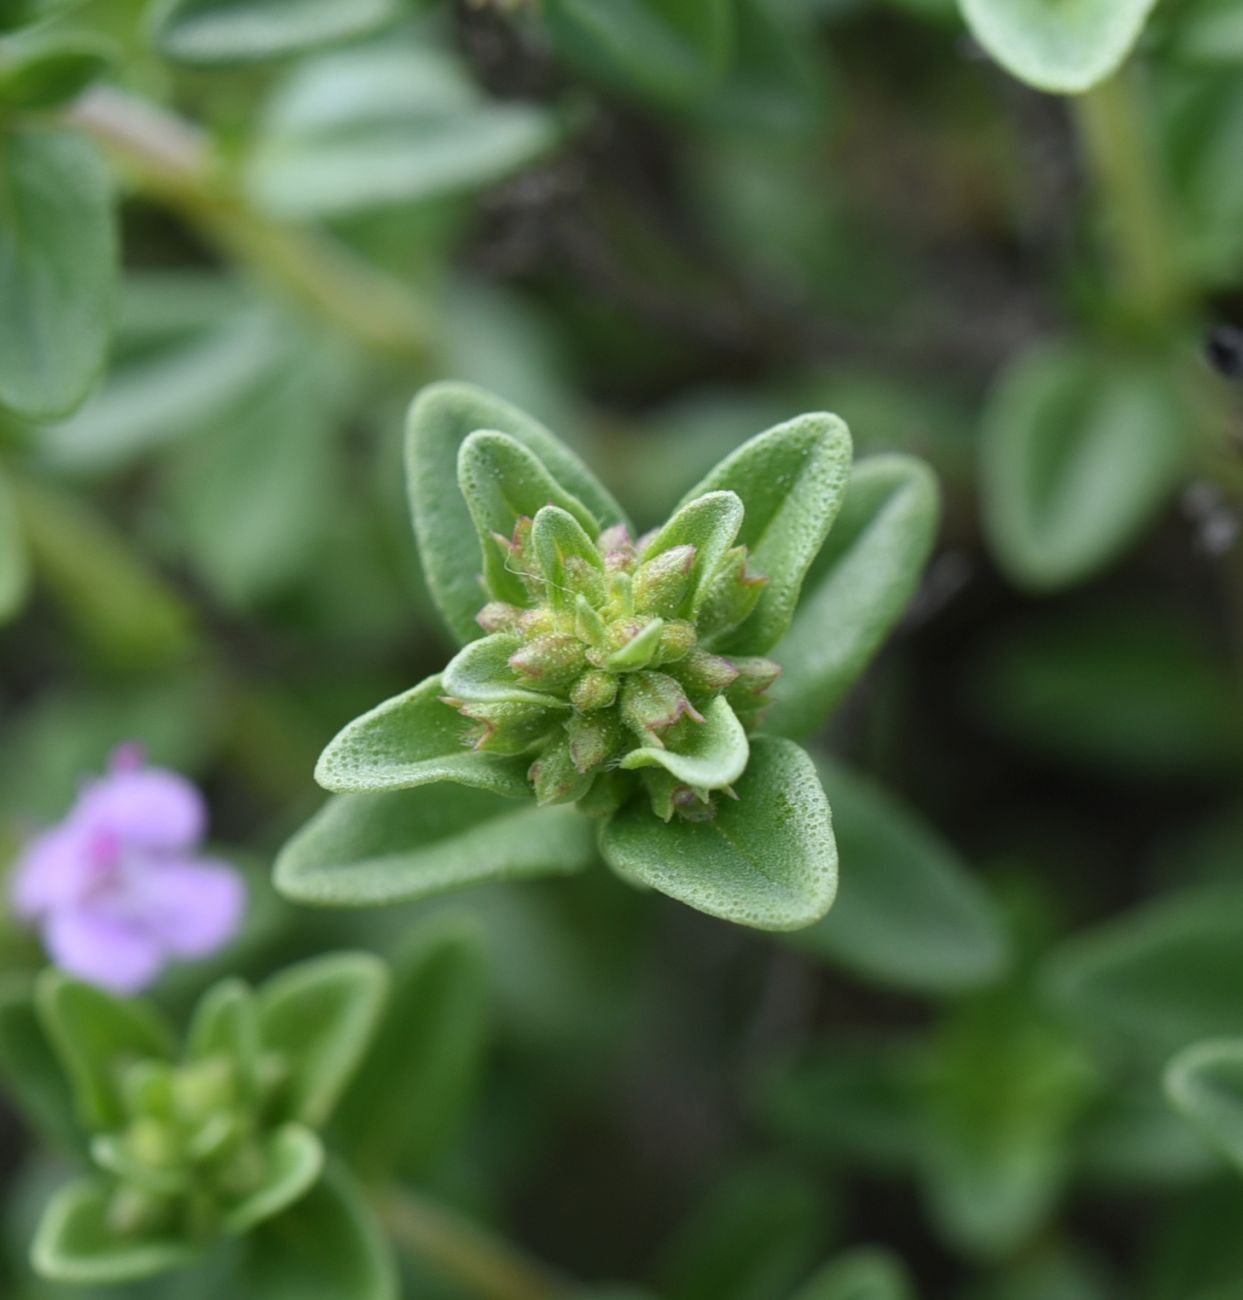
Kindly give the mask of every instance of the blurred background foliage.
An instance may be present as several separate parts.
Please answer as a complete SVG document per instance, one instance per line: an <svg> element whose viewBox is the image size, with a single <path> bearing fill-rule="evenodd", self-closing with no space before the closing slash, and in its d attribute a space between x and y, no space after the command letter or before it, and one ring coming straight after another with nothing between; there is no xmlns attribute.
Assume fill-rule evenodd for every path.
<svg viewBox="0 0 1243 1300"><path fill-rule="evenodd" d="M158 995L178 1009L223 969L261 974L335 944L399 952L412 919L449 904L345 915L295 911L266 883L272 850L318 803L310 774L320 747L352 716L443 663L449 645L421 587L400 477L401 415L419 385L448 375L478 382L531 411L577 446L645 526L663 517L684 485L750 434L806 408L838 411L864 453L909 450L934 465L946 496L943 534L919 598L885 653L817 739L841 844L842 894L826 921L781 941L719 924L605 875L487 890L451 902L477 925L487 990L453 1015L462 1032L450 1084L407 1172L585 1283L632 1278L666 1300L891 1300L908 1294L966 1300L1223 1300L1243 1294L1243 1183L1185 1115L1228 1065L1188 1059L1171 1107L1160 1084L1169 1057L1199 1040L1243 1035L1243 694L1243 432L1237 376L1243 357L1243 17L1235 0L1161 0L1116 75L1149 6L1117 4L1133 31L1095 63L1049 69L985 0L942 0L564 0L417 4L410 0L0 0L0 522L0 850L65 809L77 784L125 737L207 785L220 849L248 867L253 899L247 933L221 960L175 972ZM8 1118L0 1147L8 1242L1 1291L28 1300L64 1295L28 1276L22 1254L50 1167ZM21 972L40 963L31 939L4 923L0 965ZM409 1293L441 1300L464 1295L431 1271ZM167 1280L128 1295L182 1297Z"/></svg>

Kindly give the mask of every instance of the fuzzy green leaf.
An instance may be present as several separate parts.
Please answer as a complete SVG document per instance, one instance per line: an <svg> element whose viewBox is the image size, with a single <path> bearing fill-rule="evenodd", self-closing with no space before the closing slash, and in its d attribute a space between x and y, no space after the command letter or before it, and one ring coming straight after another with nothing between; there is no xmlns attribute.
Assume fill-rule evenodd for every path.
<svg viewBox="0 0 1243 1300"><path fill-rule="evenodd" d="M736 788L737 800L717 796L715 817L706 821L660 821L645 802L639 800L622 810L600 830L600 849L606 861L621 873L710 915L762 929L791 931L814 923L830 909L837 886L837 858L829 806L810 758L794 743L770 736L753 739L749 763Z"/></svg>
<svg viewBox="0 0 1243 1300"><path fill-rule="evenodd" d="M814 413L785 422L751 439L717 466L684 499L684 505L706 492L728 488L739 496L746 511L736 541L748 547L750 568L768 580L753 613L717 647L726 653L763 654L777 643L791 623L805 576L827 536L847 491L853 447L846 423L830 413Z"/></svg>
<svg viewBox="0 0 1243 1300"><path fill-rule="evenodd" d="M640 556L645 562L675 547L690 545L695 548L690 580L682 607L674 614L689 615L697 609L706 591L707 583L734 542L743 521L744 508L740 497L732 490L715 490L702 493L682 504L670 519L646 544Z"/></svg>
<svg viewBox="0 0 1243 1300"><path fill-rule="evenodd" d="M960 0L962 11L975 37L1000 64L1021 80L1040 89L1056 93L1077 94L1105 79L1120 66L1138 40L1156 0Z"/></svg>
<svg viewBox="0 0 1243 1300"><path fill-rule="evenodd" d="M113 1188L105 1183L83 1178L59 1189L44 1211L31 1248L31 1259L36 1272L48 1279L80 1285L104 1285L133 1281L192 1264L199 1253L196 1245L169 1232L134 1235L118 1233L109 1217Z"/></svg>
<svg viewBox="0 0 1243 1300"><path fill-rule="evenodd" d="M81 1147L81 1135L74 1108L74 1102L63 1070L52 1049L37 1013L32 981L10 974L0 984L0 1079L7 1094L28 1118L32 1128L46 1137L56 1146L71 1149Z"/></svg>
<svg viewBox="0 0 1243 1300"><path fill-rule="evenodd" d="M187 1055L190 1060L200 1060L215 1056L225 1056L233 1064L239 1090L251 1100L258 1094L262 1045L256 1000L250 988L240 979L226 979L215 985L202 996L195 1010L187 1036Z"/></svg>
<svg viewBox="0 0 1243 1300"><path fill-rule="evenodd" d="M229 1206L221 1221L223 1232L238 1235L245 1234L259 1224L286 1209L309 1191L321 1174L324 1164L324 1151L319 1139L314 1132L300 1124L284 1124L269 1136L264 1143L265 1178L261 1185L248 1193L245 1198Z"/></svg>
<svg viewBox="0 0 1243 1300"><path fill-rule="evenodd" d="M38 977L35 996L39 1019L70 1083L81 1124L93 1131L115 1128L124 1120L126 1113L120 1089L120 1075L128 1064L145 1059L170 1059L173 1046L171 1032L159 1014L145 1002L120 998L49 968Z"/></svg>
<svg viewBox="0 0 1243 1300"><path fill-rule="evenodd" d="M276 1053L289 1073L280 1092L279 1111L283 1117L318 1127L326 1120L369 1046L380 1020L387 993L387 971L378 959L366 953L332 953L283 970L258 991L260 1033L265 1052Z"/></svg>
<svg viewBox="0 0 1243 1300"><path fill-rule="evenodd" d="M1164 1076L1165 1092L1173 1107L1191 1122L1211 1144L1222 1152L1237 1166L1243 1169L1243 1038L1204 1040L1180 1051L1167 1066Z"/></svg>
<svg viewBox="0 0 1243 1300"><path fill-rule="evenodd" d="M76 133L34 128L6 134L0 153L0 404L30 419L47 419L66 414L81 402L102 367L110 329L117 272L117 243L108 176L89 142Z"/></svg>
<svg viewBox="0 0 1243 1300"><path fill-rule="evenodd" d="M985 414L981 445L982 499L986 532L999 562L1014 582L1035 590L1055 589L1087 578L1113 561L1135 539L1187 470L1189 417L1169 377L1151 360L1106 356L1059 344L1023 355L1002 377Z"/></svg>
<svg viewBox="0 0 1243 1300"><path fill-rule="evenodd" d="M0 107L20 111L36 111L53 109L74 99L107 70L112 60L112 50L108 44L90 36L70 33L52 36L36 33L30 37L11 41L6 48L6 58L0 69Z"/></svg>
<svg viewBox="0 0 1243 1300"><path fill-rule="evenodd" d="M284 1213L265 1222L247 1240L247 1296L264 1300L398 1300L399 1291L396 1266L388 1246L356 1183L342 1167L331 1162L321 1180Z"/></svg>
<svg viewBox="0 0 1243 1300"><path fill-rule="evenodd" d="M153 33L157 46L166 57L192 64L229 64L284 57L321 46L352 39L396 22L404 11L400 0L353 0L347 5L331 0L164 0L153 15Z"/></svg>
<svg viewBox="0 0 1243 1300"><path fill-rule="evenodd" d="M841 513L808 575L792 627L773 652L783 671L769 693L773 703L763 722L766 730L799 738L815 730L855 682L901 616L919 582L939 524L939 495L935 478L920 460L895 455L864 459L856 464Z"/></svg>
<svg viewBox="0 0 1243 1300"><path fill-rule="evenodd" d="M0 475L0 625L21 610L29 585L29 569L24 538L16 506L4 479Z"/></svg>
<svg viewBox="0 0 1243 1300"><path fill-rule="evenodd" d="M718 80L726 65L732 43L732 12L729 0L549 0L545 7L546 21L561 53L590 73L625 93L675 103L699 96Z"/></svg>
<svg viewBox="0 0 1243 1300"><path fill-rule="evenodd" d="M621 761L621 768L627 770L649 767L662 767L678 781L698 790L719 790L736 782L747 767L749 748L746 733L724 696L719 696L706 708L703 723L685 722L684 737L677 750L654 746L639 747L628 752Z"/></svg>
<svg viewBox="0 0 1243 1300"><path fill-rule="evenodd" d="M433 676L416 687L385 702L348 724L325 748L317 764L314 777L321 787L339 793L360 793L409 788L440 781L449 781L513 798L529 798L531 789L526 778L528 760L472 751L463 743L463 717L439 698L446 693L440 676Z"/></svg>
<svg viewBox="0 0 1243 1300"><path fill-rule="evenodd" d="M482 703L525 703L564 709L569 705L547 693L529 689L522 685L523 677L509 665L509 659L524 646L519 636L496 632L464 647L445 668L441 680L445 695L467 701Z"/></svg>
<svg viewBox="0 0 1243 1300"><path fill-rule="evenodd" d="M915 1294L907 1272L898 1259L885 1251L861 1246L846 1253L822 1269L796 1292L793 1300L915 1300Z"/></svg>
<svg viewBox="0 0 1243 1300"><path fill-rule="evenodd" d="M470 385L442 382L425 388L415 399L408 416L406 442L407 487L421 559L431 593L451 631L462 644L481 635L475 616L484 602L479 583L481 568L477 533L465 501L448 486L456 481L459 449L468 436L479 429L504 432L535 454L562 487L585 505L602 526L626 522L621 509L578 458L538 422L504 401Z"/></svg>
<svg viewBox="0 0 1243 1300"><path fill-rule="evenodd" d="M362 906L424 898L485 882L579 871L594 859L590 822L572 809L520 807L493 793L456 787L425 787L415 790L383 794L339 796L331 800L281 851L274 870L277 888L294 901L329 906Z"/></svg>
<svg viewBox="0 0 1243 1300"><path fill-rule="evenodd" d="M895 798L837 763L822 762L819 769L833 808L838 854L846 869L831 914L790 939L799 948L855 971L865 978L926 994L953 993L992 982L1004 971L1008 958L1006 929L987 894L955 851Z"/></svg>
<svg viewBox="0 0 1243 1300"><path fill-rule="evenodd" d="M334 1122L338 1148L373 1184L398 1166L421 1171L451 1145L471 1099L485 1048L489 998L489 983L481 934L467 916L437 916L420 930L393 972L391 1002L376 1040L342 1100Z"/></svg>
<svg viewBox="0 0 1243 1300"><path fill-rule="evenodd" d="M556 610L572 611L576 605L577 588L567 570L567 561L576 560L590 571L599 571L602 576L604 567L599 551L579 520L565 510L555 505L544 505L533 518L531 541L542 575L549 585L549 601Z"/></svg>

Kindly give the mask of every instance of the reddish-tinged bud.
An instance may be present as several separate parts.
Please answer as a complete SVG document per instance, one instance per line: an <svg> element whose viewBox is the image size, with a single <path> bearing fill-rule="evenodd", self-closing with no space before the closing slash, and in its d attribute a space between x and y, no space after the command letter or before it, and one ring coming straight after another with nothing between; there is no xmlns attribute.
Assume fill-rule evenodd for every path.
<svg viewBox="0 0 1243 1300"><path fill-rule="evenodd" d="M576 710L584 713L608 707L614 703L618 690L618 678L613 674L597 669L588 669L576 682L570 694L570 702Z"/></svg>
<svg viewBox="0 0 1243 1300"><path fill-rule="evenodd" d="M585 656L582 643L573 635L553 632L534 637L508 658L509 666L529 680L529 684L539 689L556 689L568 686L576 680L585 667Z"/></svg>
<svg viewBox="0 0 1243 1300"><path fill-rule="evenodd" d="M729 688L737 681L740 675L739 670L729 659L695 648L678 662L676 675L691 696L713 695Z"/></svg>
<svg viewBox="0 0 1243 1300"><path fill-rule="evenodd" d="M766 578L746 573L747 551L744 546L737 546L728 551L708 582L696 614L697 626L702 639L722 633L741 624L754 609L767 582Z"/></svg>
<svg viewBox="0 0 1243 1300"><path fill-rule="evenodd" d="M579 597L584 597L593 605L599 604L604 600L606 592L606 580L603 571L580 556L572 555L565 558L561 574L561 579L568 592Z"/></svg>
<svg viewBox="0 0 1243 1300"><path fill-rule="evenodd" d="M690 594L694 571L696 548L688 543L670 548L639 567L633 579L633 592L636 611L641 614L650 614L672 619L684 611L684 606Z"/></svg>
<svg viewBox="0 0 1243 1300"><path fill-rule="evenodd" d="M696 645L697 637L694 625L685 620L674 620L664 624L652 666L658 666L679 661Z"/></svg>
<svg viewBox="0 0 1243 1300"><path fill-rule="evenodd" d="M642 671L628 675L622 684L620 709L623 721L647 743L663 747L660 734L682 718L688 717L700 723L704 720L701 714L694 708L682 687L672 676L654 671Z"/></svg>
<svg viewBox="0 0 1243 1300"><path fill-rule="evenodd" d="M483 630L490 634L501 632L515 632L519 630L522 615L528 612L506 602L493 601L485 605L476 616L476 621Z"/></svg>
<svg viewBox="0 0 1243 1300"><path fill-rule="evenodd" d="M506 568L519 576L525 588L534 600L542 599L544 586L532 543L533 520L526 516L518 516L512 537L507 539L501 534L493 532L492 536L495 543L501 551Z"/></svg>
<svg viewBox="0 0 1243 1300"><path fill-rule="evenodd" d="M731 661L738 675L733 685L735 692L761 695L769 689L780 674L781 667L773 661L762 657L735 657Z"/></svg>
<svg viewBox="0 0 1243 1300"><path fill-rule="evenodd" d="M577 769L573 761L568 738L564 734L548 744L528 770L528 777L534 788L537 800L541 804L572 802L586 792L590 785L590 779Z"/></svg>
<svg viewBox="0 0 1243 1300"><path fill-rule="evenodd" d="M596 713L572 716L564 726L570 743L571 758L577 770L584 774L604 763L627 742L623 729L612 712Z"/></svg>
<svg viewBox="0 0 1243 1300"><path fill-rule="evenodd" d="M606 529L600 534L597 544L603 556L606 566L610 570L626 569L633 565L637 554L636 549L625 524L617 524Z"/></svg>
<svg viewBox="0 0 1243 1300"><path fill-rule="evenodd" d="M521 702L466 702L447 696L442 698L442 702L456 709L472 724L464 732L464 742L476 750L503 755L517 755L528 751L557 725L559 718L555 711L533 704Z"/></svg>
<svg viewBox="0 0 1243 1300"><path fill-rule="evenodd" d="M534 609L522 610L519 614L517 631L526 638L532 638L555 631L557 627L556 617L548 607L540 606Z"/></svg>
<svg viewBox="0 0 1243 1300"><path fill-rule="evenodd" d="M603 666L613 672L631 672L646 667L652 660L658 648L663 630L663 621L657 618L647 621L636 619L620 620L610 626L607 645L611 649Z"/></svg>

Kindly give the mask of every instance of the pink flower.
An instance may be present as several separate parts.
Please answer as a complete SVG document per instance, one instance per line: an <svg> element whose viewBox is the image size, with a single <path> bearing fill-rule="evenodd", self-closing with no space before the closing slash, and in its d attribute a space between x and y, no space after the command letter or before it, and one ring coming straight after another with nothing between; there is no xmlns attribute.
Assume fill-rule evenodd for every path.
<svg viewBox="0 0 1243 1300"><path fill-rule="evenodd" d="M64 971L124 995L150 986L170 960L202 958L226 943L238 931L245 905L245 890L239 874L229 865L197 855L206 827L206 808L195 785L172 771L146 766L140 749L131 743L114 752L107 775L87 783L64 821L33 838L25 847L12 882L12 903L18 916L39 928L50 956Z"/></svg>

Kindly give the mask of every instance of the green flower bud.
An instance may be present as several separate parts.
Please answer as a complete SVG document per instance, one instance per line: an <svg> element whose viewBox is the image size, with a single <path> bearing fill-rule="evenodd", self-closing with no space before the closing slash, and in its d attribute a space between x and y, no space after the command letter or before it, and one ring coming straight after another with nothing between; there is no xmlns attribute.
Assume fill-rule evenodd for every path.
<svg viewBox="0 0 1243 1300"><path fill-rule="evenodd" d="M693 579L696 548L692 545L684 544L670 548L639 567L633 579L633 593L636 611L641 614L657 615L666 618L676 617L681 612L690 592Z"/></svg>
<svg viewBox="0 0 1243 1300"><path fill-rule="evenodd" d="M693 706L679 682L669 675L654 671L643 671L627 676L622 687L620 704L622 719L641 739L642 743L663 747L662 733L684 717L703 723L703 717Z"/></svg>
<svg viewBox="0 0 1243 1300"><path fill-rule="evenodd" d="M591 780L579 770L574 761L568 736L563 735L548 744L528 770L528 777L534 788L537 800L541 805L572 802L586 792Z"/></svg>
<svg viewBox="0 0 1243 1300"><path fill-rule="evenodd" d="M581 676L571 692L570 699L572 706L580 712L586 713L611 706L616 699L619 684L618 677L614 674L597 669L590 669Z"/></svg>
<svg viewBox="0 0 1243 1300"><path fill-rule="evenodd" d="M529 680L528 684L538 689L553 690L568 686L576 681L586 665L585 651L581 641L573 635L564 633L547 633L531 639L508 659L509 666Z"/></svg>
<svg viewBox="0 0 1243 1300"><path fill-rule="evenodd" d="M694 625L686 620L675 620L665 623L653 661L653 666L659 666L679 661L690 652L697 642L697 636Z"/></svg>
<svg viewBox="0 0 1243 1300"><path fill-rule="evenodd" d="M646 667L652 660L659 646L664 624L661 619L654 619L644 624L641 620L626 619L613 624L609 629L607 644L612 648L604 661L603 667L614 672L632 672Z"/></svg>
<svg viewBox="0 0 1243 1300"><path fill-rule="evenodd" d="M695 697L712 696L729 689L740 677L739 669L729 659L695 648L678 661L676 675L690 695Z"/></svg>
<svg viewBox="0 0 1243 1300"><path fill-rule="evenodd" d="M493 601L485 605L476 616L476 621L486 633L508 632L512 633L519 631L521 615L525 612L513 605L499 601Z"/></svg>
<svg viewBox="0 0 1243 1300"><path fill-rule="evenodd" d="M616 716L612 711L606 712L597 711L592 713L575 715L564 725L570 744L571 758L577 770L584 774L605 763L624 742L625 738Z"/></svg>
<svg viewBox="0 0 1243 1300"><path fill-rule="evenodd" d="M443 702L455 708L475 725L466 730L466 743L476 750L510 756L523 754L544 738L559 723L556 711L535 704L520 702L466 702L450 697L441 697Z"/></svg>

